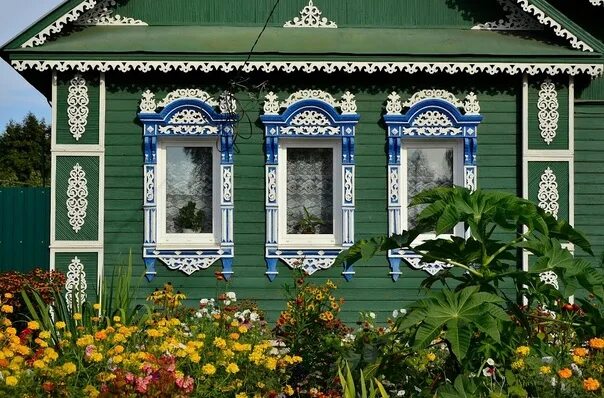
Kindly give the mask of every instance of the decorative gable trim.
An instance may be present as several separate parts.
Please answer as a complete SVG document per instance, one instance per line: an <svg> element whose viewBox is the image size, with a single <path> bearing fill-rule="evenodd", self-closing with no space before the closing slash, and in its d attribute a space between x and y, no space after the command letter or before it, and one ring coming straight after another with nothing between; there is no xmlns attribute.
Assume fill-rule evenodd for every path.
<svg viewBox="0 0 604 398"><path fill-rule="evenodd" d="M596 6L600 6L604 5L604 0L589 0L592 5Z"/></svg>
<svg viewBox="0 0 604 398"><path fill-rule="evenodd" d="M562 37L568 40L573 48L589 52L594 52L594 49L586 43L582 41L575 35L566 29L558 22L549 16L543 11L534 5L528 0L515 0L518 5L526 12L534 16L542 25L551 27L557 36ZM604 0L597 0L600 1L604 1Z"/></svg>
<svg viewBox="0 0 604 398"><path fill-rule="evenodd" d="M309 4L300 11L300 16L286 22L283 26L285 28L337 28L337 24L322 16L320 9L313 4L313 0L309 0Z"/></svg>
<svg viewBox="0 0 604 398"><path fill-rule="evenodd" d="M118 15L112 16L113 12L110 8L116 5L115 0L85 0L66 13L21 45L22 48L35 47L43 44L54 34L60 33L68 23L73 22L78 25L139 25L143 26L148 24L141 21L135 20L131 18L125 18Z"/></svg>
<svg viewBox="0 0 604 398"><path fill-rule="evenodd" d="M538 30L542 30L543 26L533 18L522 10L515 2L514 0L498 0L498 2L502 7L504 12L507 12L506 17L499 20L476 25L471 29L476 30L516 30L521 31Z"/></svg>

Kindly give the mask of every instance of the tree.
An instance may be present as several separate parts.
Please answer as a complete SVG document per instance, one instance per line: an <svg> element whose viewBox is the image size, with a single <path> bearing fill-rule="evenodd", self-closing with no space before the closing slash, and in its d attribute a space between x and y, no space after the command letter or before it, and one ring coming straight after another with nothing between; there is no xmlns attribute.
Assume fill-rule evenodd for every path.
<svg viewBox="0 0 604 398"><path fill-rule="evenodd" d="M0 186L45 186L49 185L50 165L50 126L46 124L44 120L39 120L33 113L28 113L20 124L11 120L6 126L4 134L0 135Z"/></svg>

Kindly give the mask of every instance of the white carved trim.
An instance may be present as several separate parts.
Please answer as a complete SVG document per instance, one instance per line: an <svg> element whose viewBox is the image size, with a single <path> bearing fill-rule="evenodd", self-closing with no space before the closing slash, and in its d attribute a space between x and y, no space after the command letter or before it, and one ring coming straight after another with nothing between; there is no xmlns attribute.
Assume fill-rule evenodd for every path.
<svg viewBox="0 0 604 398"><path fill-rule="evenodd" d="M464 103L464 108L466 115L479 115L481 110L479 102L477 96L474 92L470 92L466 97Z"/></svg>
<svg viewBox="0 0 604 398"><path fill-rule="evenodd" d="M89 111L88 107L89 101L88 90L86 80L81 75L76 74L74 78L70 80L70 84L68 89L67 108L68 121L70 132L76 141L79 141L85 132Z"/></svg>
<svg viewBox="0 0 604 398"><path fill-rule="evenodd" d="M314 110L305 110L305 111L298 113L291 121L289 126L283 127L281 129L281 133L285 135L290 135L294 134L315 136L316 135L338 135L341 130L337 127L332 127L329 119L323 114Z"/></svg>
<svg viewBox="0 0 604 398"><path fill-rule="evenodd" d="M169 125L165 126L158 126L158 133L161 135L169 134L174 135L217 135L219 131L218 126L210 125Z"/></svg>
<svg viewBox="0 0 604 398"><path fill-rule="evenodd" d="M132 18L125 17L118 15L114 15L114 8L118 3L114 0L102 0L95 5L95 7L84 13L79 17L75 23L77 25L89 26L100 25L124 25L147 26L148 24L140 20L136 20Z"/></svg>
<svg viewBox="0 0 604 398"><path fill-rule="evenodd" d="M476 191L477 187L477 167L475 166L465 166L464 169L464 187L472 191Z"/></svg>
<svg viewBox="0 0 604 398"><path fill-rule="evenodd" d="M390 166L389 171L389 206L396 206L400 201L400 183L399 185L400 177L399 166Z"/></svg>
<svg viewBox="0 0 604 398"><path fill-rule="evenodd" d="M145 166L146 169L144 179L145 194L146 202L151 203L155 202L155 172L154 167L150 165Z"/></svg>
<svg viewBox="0 0 604 398"><path fill-rule="evenodd" d="M277 171L276 166L270 168L267 172L267 203L275 203L277 200Z"/></svg>
<svg viewBox="0 0 604 398"><path fill-rule="evenodd" d="M68 271L66 275L66 284L65 286L66 290L65 297L68 308L72 310L73 302L74 297L78 308L86 301L87 296L86 291L87 287L86 276L84 266L76 255L71 261L68 267Z"/></svg>
<svg viewBox="0 0 604 398"><path fill-rule="evenodd" d="M76 163L70 173L70 177L68 181L67 196L66 204L69 223L74 231L78 233L85 223L86 213L88 203L87 199L88 195L87 182L86 175L82 167L77 163Z"/></svg>
<svg viewBox="0 0 604 398"><path fill-rule="evenodd" d="M403 109L400 95L396 92L392 92L388 97L388 100L386 106L386 110L388 115L392 115L401 114Z"/></svg>
<svg viewBox="0 0 604 398"><path fill-rule="evenodd" d="M505 18L494 21L476 25L471 29L476 30L520 30L524 31L535 30L542 30L543 26L533 18L522 10L515 2L514 0L498 0L498 2L506 13Z"/></svg>
<svg viewBox="0 0 604 398"><path fill-rule="evenodd" d="M188 275L192 275L194 272L205 269L209 268L213 263L220 259L220 257L202 257L204 258L196 257L159 257L159 261L160 260L167 265L169 269L174 270L179 270Z"/></svg>
<svg viewBox="0 0 604 398"><path fill-rule="evenodd" d="M442 270L452 268L452 265L441 262L434 262L432 263L422 262L420 257L416 255L403 255L402 258L410 265L415 269L424 271L431 275L435 275Z"/></svg>
<svg viewBox="0 0 604 398"><path fill-rule="evenodd" d="M343 180L344 188L344 203L347 204L354 202L354 177L353 168L350 166L344 166L344 182Z"/></svg>
<svg viewBox="0 0 604 398"><path fill-rule="evenodd" d="M435 110L429 110L419 115L413 122L411 127L407 128L403 128L403 134L408 136L423 135L428 136L455 135L462 134L463 128L459 127L455 128L452 121L444 114Z"/></svg>
<svg viewBox="0 0 604 398"><path fill-rule="evenodd" d="M320 9L313 4L313 0L309 0L309 4L302 9L299 14L299 17L296 17L292 20L286 22L282 27L289 28L337 28L337 24L322 16Z"/></svg>
<svg viewBox="0 0 604 398"><path fill-rule="evenodd" d="M544 210L557 218L560 207L559 204L559 198L558 185L556 181L556 177L552 170L548 167L543 173L539 185L538 198L539 202L538 205Z"/></svg>
<svg viewBox="0 0 604 398"><path fill-rule="evenodd" d="M204 116L203 114L195 110L191 109L185 109L176 113L170 118L169 123L180 124L207 124L208 120Z"/></svg>
<svg viewBox="0 0 604 398"><path fill-rule="evenodd" d="M148 113L155 113L157 108L157 105L155 101L155 94L150 91L151 90L146 90L142 95L142 99L140 104L140 108L141 112Z"/></svg>
<svg viewBox="0 0 604 398"><path fill-rule="evenodd" d="M457 98L454 94L446 90L438 89L428 89L416 92L413 96L402 104L403 107L409 108L418 103L426 99L441 99L445 101L449 102L458 108L464 108L463 102Z"/></svg>
<svg viewBox="0 0 604 398"><path fill-rule="evenodd" d="M222 165L222 203L232 203L233 199L233 170L231 166Z"/></svg>
<svg viewBox="0 0 604 398"><path fill-rule="evenodd" d="M292 269L298 269L303 270L306 274L311 275L317 271L321 270L325 270L331 268L335 261L335 257L323 258L316 258L279 258L283 261Z"/></svg>
<svg viewBox="0 0 604 398"><path fill-rule="evenodd" d="M600 6L604 5L604 0L589 0L590 3L595 6Z"/></svg>
<svg viewBox="0 0 604 398"><path fill-rule="evenodd" d="M543 283L551 285L556 289L559 289L559 286L557 274L553 271L546 271L540 274L540 279Z"/></svg>
<svg viewBox="0 0 604 398"><path fill-rule="evenodd" d="M331 94L322 90L315 90L309 89L307 90L300 90L292 94L283 102L279 102L278 96L274 93L270 91L265 97L264 108L264 114L275 115L279 114L280 109L287 108L293 104L303 100L319 100L324 102L335 108L340 107L342 114L356 114L357 108L355 96L347 90L342 96L341 101L337 101ZM315 111L307 111L296 116L291 123L294 127L299 126L324 126L331 125L327 117L320 113ZM281 129L286 134L287 129ZM339 130L332 133L333 134L338 134Z"/></svg>
<svg viewBox="0 0 604 398"><path fill-rule="evenodd" d="M158 102L157 107L164 107L176 100L183 99L197 99L207 103L211 106L216 107L220 105L219 101L215 100L211 95L204 91L199 89L178 89L167 94L162 100Z"/></svg>
<svg viewBox="0 0 604 398"><path fill-rule="evenodd" d="M96 4L98 0L86 0L73 8L67 13L42 30L36 35L21 45L22 48L32 47L44 44L51 35L52 34L61 32L65 25L70 22L76 21L83 12L93 8Z"/></svg>
<svg viewBox="0 0 604 398"><path fill-rule="evenodd" d="M555 138L557 133L559 117L560 116L558 111L559 105L558 100L558 96L555 84L550 79L546 79L540 86L539 95L537 106L539 110L538 115L540 133L543 140L547 145L551 144Z"/></svg>
<svg viewBox="0 0 604 398"><path fill-rule="evenodd" d="M541 24L552 28L557 36L562 37L568 40L572 47L583 51L592 52L594 51L592 47L577 38L576 36L566 29L562 27L562 25L550 17L545 14L545 12L538 8L527 0L515 0L523 10L537 18L537 19Z"/></svg>
<svg viewBox="0 0 604 398"><path fill-rule="evenodd" d="M299 71L309 73L318 72L333 73L337 72L352 73L362 72L369 73L383 72L388 74L401 73L413 74L422 72L430 74L443 73L451 74L464 73L472 74L483 73L493 75L501 73L510 75L514 75L526 73L530 75L545 74L553 76L560 74L574 75L585 74L592 76L600 76L604 71L603 64L525 63L490 63L478 62L474 63L428 62L362 62L352 61L348 62L282 61L277 62L263 61L232 61L92 61L77 60L69 61L13 60L10 64L18 71L24 71L28 69L40 71L55 70L61 72L72 70L83 72L97 70L102 72L113 71L125 72L138 71L145 73L153 71L158 71L166 73L173 71L190 72L201 72L205 73L214 71L231 72L238 70L247 73L258 71L269 73L276 72L294 73Z"/></svg>

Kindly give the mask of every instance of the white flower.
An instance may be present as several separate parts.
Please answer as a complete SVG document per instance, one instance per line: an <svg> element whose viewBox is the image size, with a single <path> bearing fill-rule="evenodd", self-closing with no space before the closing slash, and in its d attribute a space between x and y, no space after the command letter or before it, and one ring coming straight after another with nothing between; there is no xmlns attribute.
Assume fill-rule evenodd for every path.
<svg viewBox="0 0 604 398"><path fill-rule="evenodd" d="M549 356L545 356L547 357L542 357L542 363L547 364L552 364L553 362L553 357Z"/></svg>
<svg viewBox="0 0 604 398"><path fill-rule="evenodd" d="M399 390L396 395L397 397L401 397L405 395L405 390Z"/></svg>
<svg viewBox="0 0 604 398"><path fill-rule="evenodd" d="M200 300L200 306L204 306L204 307L208 305L209 301L207 298L205 298Z"/></svg>
<svg viewBox="0 0 604 398"><path fill-rule="evenodd" d="M397 318L399 316L399 312L398 310L394 310L392 313L392 317L395 318Z"/></svg>
<svg viewBox="0 0 604 398"><path fill-rule="evenodd" d="M555 387L557 383L556 377L555 376L551 378L551 383L552 387Z"/></svg>
<svg viewBox="0 0 604 398"><path fill-rule="evenodd" d="M225 295L227 299L233 301L231 302L236 302L236 296L235 292L226 292Z"/></svg>
<svg viewBox="0 0 604 398"><path fill-rule="evenodd" d="M495 363L493 359L492 358L488 358L486 361L486 364L490 366L495 366Z"/></svg>
<svg viewBox="0 0 604 398"><path fill-rule="evenodd" d="M582 377L582 372L580 368L574 363L571 364L571 370L572 368L573 372L577 373L579 377Z"/></svg>
<svg viewBox="0 0 604 398"><path fill-rule="evenodd" d="M373 312L369 312L369 314L368 314L370 318L374 319L376 318L376 314Z"/></svg>
<svg viewBox="0 0 604 398"><path fill-rule="evenodd" d="M259 316L256 312L251 312L249 316L250 321L254 322L258 321L260 317Z"/></svg>
<svg viewBox="0 0 604 398"><path fill-rule="evenodd" d="M343 342L347 343L351 343L355 341L356 336L353 334L349 333L345 335L343 339Z"/></svg>

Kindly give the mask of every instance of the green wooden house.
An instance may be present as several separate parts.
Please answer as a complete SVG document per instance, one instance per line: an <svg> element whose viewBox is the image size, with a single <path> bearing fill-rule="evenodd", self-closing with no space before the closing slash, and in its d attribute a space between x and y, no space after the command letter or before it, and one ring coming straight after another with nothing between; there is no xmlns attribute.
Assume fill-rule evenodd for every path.
<svg viewBox="0 0 604 398"><path fill-rule="evenodd" d="M140 297L170 281L195 300L216 294L216 272L222 273L240 298L255 299L271 313L284 307L280 288L301 268L315 280L338 279L349 320L361 309L387 313L418 297L421 279L442 269L442 264L425 264L412 252L401 250L356 266L333 267L336 255L359 239L402 230L414 224L418 209L408 209L409 198L427 187L453 185L507 191L532 200L559 218L567 219L590 236L598 252L604 250L604 86L603 1L593 0L452 0L67 0L2 48L1 56L52 101L52 162L51 267L69 273L68 289L94 300L131 254L136 274L148 277L139 290ZM530 260L526 255L517 266L528 267ZM542 277L555 285L551 274ZM86 287L76 283L85 276Z"/></svg>

